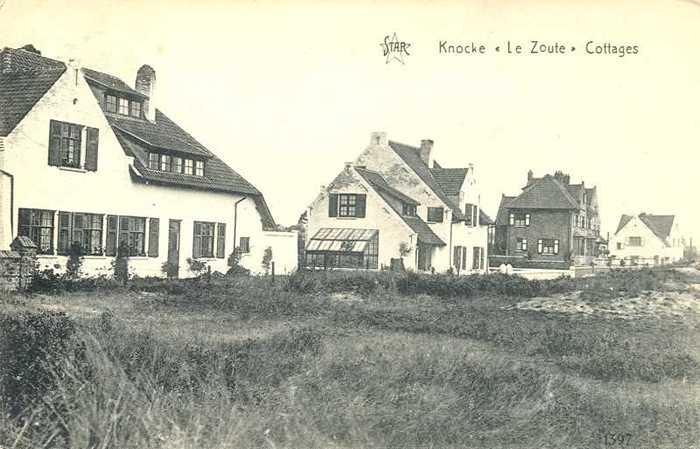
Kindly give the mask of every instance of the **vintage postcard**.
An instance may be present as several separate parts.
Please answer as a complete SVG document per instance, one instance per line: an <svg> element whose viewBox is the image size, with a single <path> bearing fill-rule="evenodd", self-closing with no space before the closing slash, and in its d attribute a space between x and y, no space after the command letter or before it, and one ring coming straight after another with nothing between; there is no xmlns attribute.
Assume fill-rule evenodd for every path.
<svg viewBox="0 0 700 449"><path fill-rule="evenodd" d="M0 0L0 449L137 449L254 448L283 449L700 448L700 212L695 198L700 192L700 2L695 0L600 1L508 0L419 1L223 0Z"/></svg>

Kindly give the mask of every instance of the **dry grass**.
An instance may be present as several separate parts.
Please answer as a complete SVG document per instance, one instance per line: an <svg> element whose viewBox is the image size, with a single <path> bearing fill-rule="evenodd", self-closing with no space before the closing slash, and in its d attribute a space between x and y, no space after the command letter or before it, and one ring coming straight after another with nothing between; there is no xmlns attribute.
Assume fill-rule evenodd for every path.
<svg viewBox="0 0 700 449"><path fill-rule="evenodd" d="M294 294L253 279L238 288L214 286L208 291L179 295L157 293L76 294L7 299L1 310L10 317L22 311L63 311L78 324L73 354L49 365L57 385L26 410L22 419L0 417L0 446L16 448L53 447L89 448L378 448L382 447L487 448L593 448L604 447L605 433L631 434L630 447L688 447L700 445L700 354L696 319L637 318L625 320L503 309L518 302L518 298L476 296L467 301L424 296L400 297L386 289L363 295Z"/></svg>

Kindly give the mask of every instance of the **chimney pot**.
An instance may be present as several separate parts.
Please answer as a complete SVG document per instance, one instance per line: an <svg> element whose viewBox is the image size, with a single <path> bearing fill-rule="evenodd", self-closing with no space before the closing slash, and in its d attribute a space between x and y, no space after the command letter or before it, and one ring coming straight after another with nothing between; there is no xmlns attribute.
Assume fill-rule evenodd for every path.
<svg viewBox="0 0 700 449"><path fill-rule="evenodd" d="M156 104L156 74L154 69L148 65L142 65L137 72L135 84L135 89L148 97L144 102L143 107L144 113L147 119L152 122L155 122Z"/></svg>
<svg viewBox="0 0 700 449"><path fill-rule="evenodd" d="M420 157L427 166L430 167L432 159L431 158L431 153L434 141L430 139L423 139L420 144L419 153Z"/></svg>
<svg viewBox="0 0 700 449"><path fill-rule="evenodd" d="M377 132L372 132L371 135L370 145L386 145L388 141L387 137L387 133L382 131L375 131Z"/></svg>

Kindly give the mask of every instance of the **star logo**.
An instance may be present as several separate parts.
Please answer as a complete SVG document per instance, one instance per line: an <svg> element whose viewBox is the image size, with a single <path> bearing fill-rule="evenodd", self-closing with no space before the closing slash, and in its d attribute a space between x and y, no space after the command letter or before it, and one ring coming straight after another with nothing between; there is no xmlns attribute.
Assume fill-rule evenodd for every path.
<svg viewBox="0 0 700 449"><path fill-rule="evenodd" d="M384 42L379 45L383 50L383 54L386 58L386 64L389 64L392 60L396 60L405 65L404 56L411 56L407 49L412 45L409 43L404 41L400 41L395 32L393 36L385 35Z"/></svg>

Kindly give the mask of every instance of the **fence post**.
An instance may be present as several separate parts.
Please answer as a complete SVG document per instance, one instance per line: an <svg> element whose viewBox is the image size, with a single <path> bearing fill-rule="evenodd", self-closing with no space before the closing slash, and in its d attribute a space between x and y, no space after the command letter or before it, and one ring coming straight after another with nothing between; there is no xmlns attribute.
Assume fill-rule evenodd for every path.
<svg viewBox="0 0 700 449"><path fill-rule="evenodd" d="M208 265L207 268L207 284L209 284L211 280L211 266Z"/></svg>
<svg viewBox="0 0 700 449"><path fill-rule="evenodd" d="M271 275L272 283L274 286L275 280L275 263L273 260L271 263Z"/></svg>

